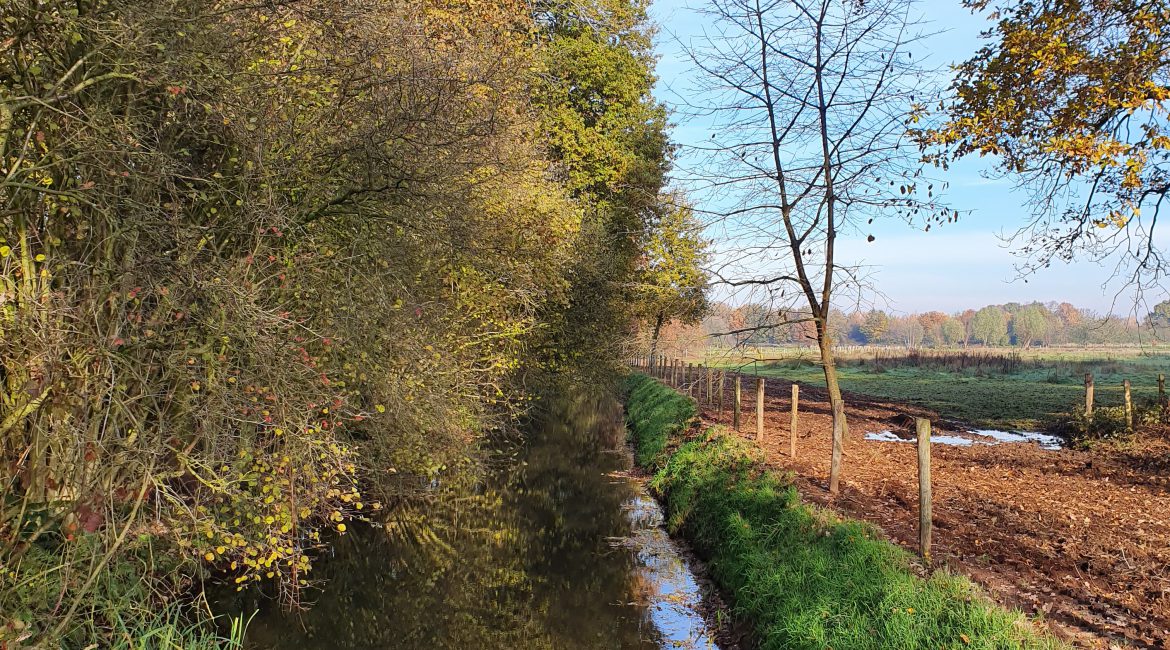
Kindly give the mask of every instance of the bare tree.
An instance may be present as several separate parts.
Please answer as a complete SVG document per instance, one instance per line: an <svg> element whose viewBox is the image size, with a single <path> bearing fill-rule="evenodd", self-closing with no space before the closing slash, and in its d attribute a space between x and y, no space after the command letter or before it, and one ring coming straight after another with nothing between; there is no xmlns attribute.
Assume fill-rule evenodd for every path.
<svg viewBox="0 0 1170 650"><path fill-rule="evenodd" d="M838 492L843 442L849 432L835 366L829 315L833 298L846 289L861 291L866 287L864 269L838 260L838 238L844 234L866 236L865 226L878 217L897 215L929 225L956 217L953 213L933 209L934 187L921 177L915 146L905 141L908 124L916 120L926 100L918 95L924 76L907 47L918 39L913 0L711 0L702 11L710 19L704 36L686 47L699 73L688 111L690 124L710 124L711 138L691 158L701 161L692 169L694 189L704 198L711 227L719 236L714 276L730 292L752 292L754 301L788 305L789 320L813 320L834 419L830 491Z"/></svg>

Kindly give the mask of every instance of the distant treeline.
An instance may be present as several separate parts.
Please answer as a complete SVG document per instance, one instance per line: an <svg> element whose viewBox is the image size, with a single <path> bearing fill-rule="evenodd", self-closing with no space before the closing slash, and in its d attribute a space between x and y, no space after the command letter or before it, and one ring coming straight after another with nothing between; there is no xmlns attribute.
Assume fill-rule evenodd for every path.
<svg viewBox="0 0 1170 650"><path fill-rule="evenodd" d="M834 342L839 345L884 345L910 347L1015 346L1022 347L1062 345L1130 345L1170 340L1170 300L1159 304L1143 317L1104 315L1063 302L1005 303L948 314L940 311L896 315L880 309L846 311L835 309L830 313L829 326ZM805 313L772 309L757 303L735 307L718 302L699 325L685 326L675 323L664 328L663 341L668 346L672 343L691 348L709 343L724 346L747 345L811 345L815 343L815 326Z"/></svg>

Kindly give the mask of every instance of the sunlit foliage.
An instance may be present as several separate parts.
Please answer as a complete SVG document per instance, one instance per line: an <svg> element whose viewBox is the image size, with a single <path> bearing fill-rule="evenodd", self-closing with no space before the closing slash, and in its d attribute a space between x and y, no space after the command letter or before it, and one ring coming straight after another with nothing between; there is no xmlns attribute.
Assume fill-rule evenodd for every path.
<svg viewBox="0 0 1170 650"><path fill-rule="evenodd" d="M119 597L99 598L114 578L141 603L185 593L201 573L239 586L262 584L295 605L322 547L359 518L418 494L451 464L467 459L481 435L524 409L523 373L551 359L543 347L561 331L564 357L614 350L629 309L607 290L627 283L652 223L645 206L656 202L666 156L663 112L649 100L650 64L639 8L606 33L559 27L523 2L304 0L258 4L232 0L45 0L0 8L0 496L0 643L57 638L83 646L119 625ZM548 74L575 74L593 95L567 97ZM566 65L584 48L609 62L605 68ZM593 322L589 298L611 306Z"/></svg>
<svg viewBox="0 0 1170 650"><path fill-rule="evenodd" d="M1024 247L1036 267L1082 255L1103 259L1117 253L1132 282L1155 287L1166 272L1164 252L1153 237L1157 214L1170 187L1170 60L1166 55L1170 6L1165 0L1099 0L1079 2L1010 2L1002 5L984 0L965 0L967 7L988 13L994 23L981 50L958 67L953 100L944 107L948 120L918 134L931 159L941 164L969 154L997 156L999 168L1019 179L1034 192L1036 213L1023 227Z"/></svg>

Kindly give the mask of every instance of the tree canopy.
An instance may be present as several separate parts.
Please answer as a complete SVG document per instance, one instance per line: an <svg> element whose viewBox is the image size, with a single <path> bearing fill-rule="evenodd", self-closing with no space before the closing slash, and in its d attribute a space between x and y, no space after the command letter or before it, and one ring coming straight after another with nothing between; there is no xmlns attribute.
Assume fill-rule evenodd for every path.
<svg viewBox="0 0 1170 650"><path fill-rule="evenodd" d="M995 25L985 33L986 45L958 67L952 100L943 107L948 118L941 125L918 133L931 158L940 164L969 154L996 156L998 168L1032 191L1034 213L1020 229L1021 251L1030 257L1031 270L1084 255L1092 259L1116 259L1119 271L1140 287L1157 287L1166 274L1167 260L1154 235L1157 219L1170 188L1170 42L1170 4L1165 0L1106 0L1090 2L1017 1L993 5L987 0L964 0L964 4L975 11L986 11Z"/></svg>

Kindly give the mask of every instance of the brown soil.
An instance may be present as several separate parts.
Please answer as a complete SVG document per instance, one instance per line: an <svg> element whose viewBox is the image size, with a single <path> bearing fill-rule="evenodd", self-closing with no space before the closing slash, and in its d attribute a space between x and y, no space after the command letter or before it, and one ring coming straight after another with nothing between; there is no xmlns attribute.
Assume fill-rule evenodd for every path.
<svg viewBox="0 0 1170 650"><path fill-rule="evenodd" d="M1106 648L1119 644L1137 647L1170 649L1170 443L1164 434L1125 450L1044 450L1032 443L969 446L932 445L934 562L972 577L1002 603L1040 617L1057 636L1079 647ZM846 442L840 495L828 494L831 420L825 390L801 386L796 460L789 457L790 382L767 379L764 446L770 465L793 472L804 499L833 507L878 526L896 543L917 550L917 452L911 443L864 441L864 433L890 429L912 437L913 417L928 417L939 423L939 415L923 408L846 393L850 437ZM742 435L755 439L755 377L744 377ZM731 383L729 374L725 413L704 405L702 416L707 423L731 424ZM955 432L953 424L935 430Z"/></svg>

